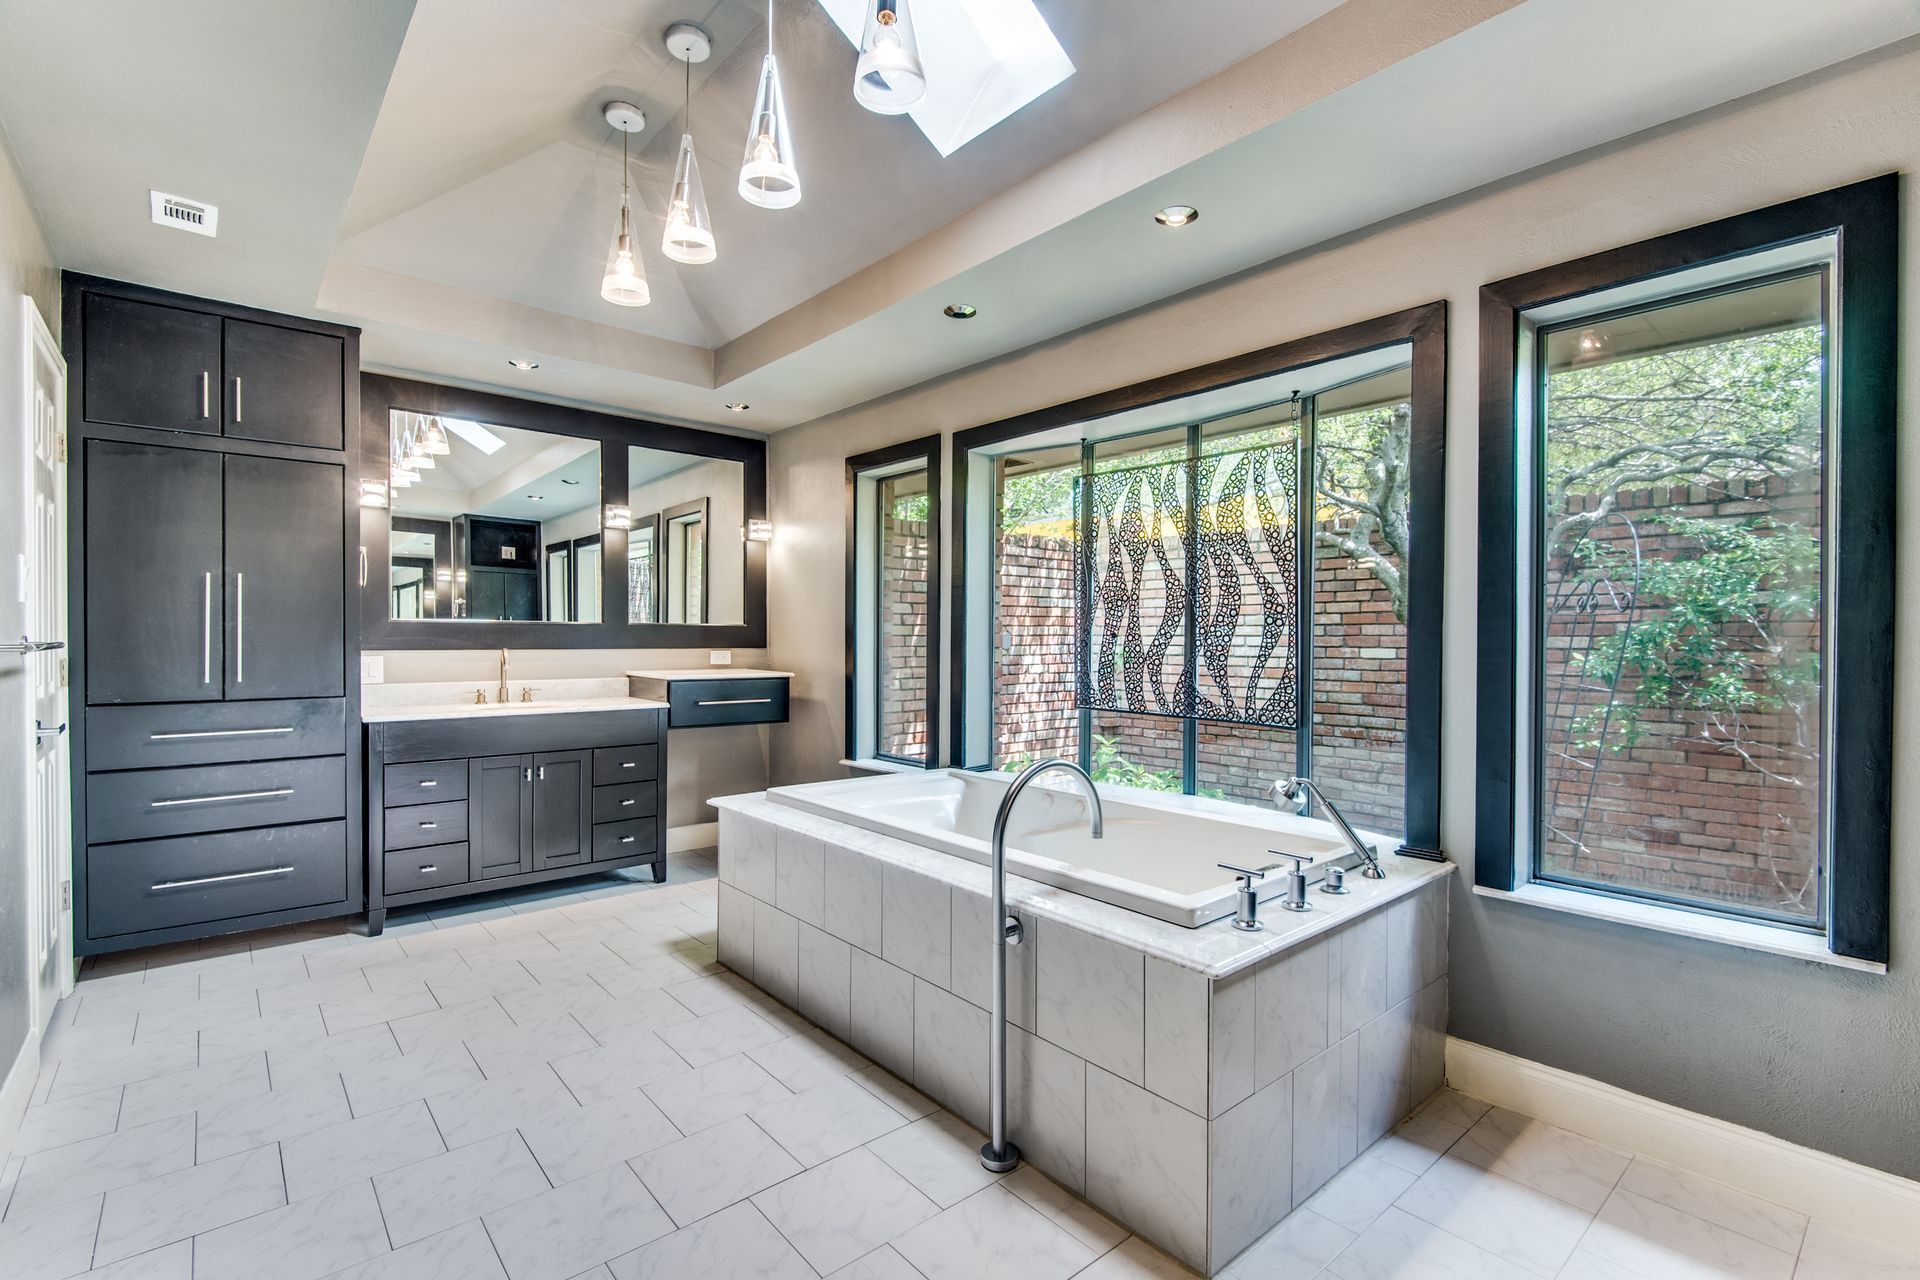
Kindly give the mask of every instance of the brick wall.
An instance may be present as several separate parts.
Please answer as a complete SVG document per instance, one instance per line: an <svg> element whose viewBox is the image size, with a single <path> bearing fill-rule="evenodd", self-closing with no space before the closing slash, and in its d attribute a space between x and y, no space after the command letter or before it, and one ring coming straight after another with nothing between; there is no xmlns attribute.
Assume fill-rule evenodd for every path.
<svg viewBox="0 0 1920 1280"><path fill-rule="evenodd" d="M883 755L914 761L927 758L928 622L928 533L926 521L900 518L889 507L881 516L881 570L878 588L882 624L878 638L880 716L877 749Z"/></svg>

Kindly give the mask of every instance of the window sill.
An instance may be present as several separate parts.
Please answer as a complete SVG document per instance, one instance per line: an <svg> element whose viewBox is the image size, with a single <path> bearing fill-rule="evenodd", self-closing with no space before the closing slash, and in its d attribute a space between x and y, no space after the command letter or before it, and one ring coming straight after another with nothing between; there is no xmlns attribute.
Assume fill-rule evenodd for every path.
<svg viewBox="0 0 1920 1280"><path fill-rule="evenodd" d="M867 773L924 773L929 771L925 766L876 758L843 758L839 762L843 767Z"/></svg>
<svg viewBox="0 0 1920 1280"><path fill-rule="evenodd" d="M1838 955L1829 950L1824 938L1752 922L1722 918L1651 903L1632 902L1603 895L1532 884L1511 892L1473 885L1475 895L1747 949L1864 972L1886 974L1886 964Z"/></svg>

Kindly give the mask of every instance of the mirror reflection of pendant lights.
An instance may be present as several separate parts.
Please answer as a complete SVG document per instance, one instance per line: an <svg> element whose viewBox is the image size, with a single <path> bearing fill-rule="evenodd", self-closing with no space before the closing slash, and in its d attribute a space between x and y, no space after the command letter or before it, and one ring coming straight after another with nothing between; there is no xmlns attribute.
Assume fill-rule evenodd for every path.
<svg viewBox="0 0 1920 1280"><path fill-rule="evenodd" d="M739 194L751 204L770 209L788 208L798 203L802 193L774 49L774 23L773 0L767 0L767 51L763 64L738 185Z"/></svg>
<svg viewBox="0 0 1920 1280"><path fill-rule="evenodd" d="M926 77L920 59L908 0L871 0L854 86L855 97L863 107L880 114L903 114L921 99L926 90Z"/></svg>
<svg viewBox="0 0 1920 1280"><path fill-rule="evenodd" d="M700 265L716 260L717 247L695 155L690 108L690 80L692 63L706 60L711 54L711 41L704 30L692 23L678 22L668 28L665 39L668 52L685 63L685 118L661 248L671 260L688 265Z"/></svg>
<svg viewBox="0 0 1920 1280"><path fill-rule="evenodd" d="M622 134L622 197L618 229L610 247L600 292L604 301L626 307L641 307L650 303L650 289L630 231L630 213L628 143L631 135L644 127L644 115L638 108L628 103L615 101L604 104L603 113L605 120Z"/></svg>

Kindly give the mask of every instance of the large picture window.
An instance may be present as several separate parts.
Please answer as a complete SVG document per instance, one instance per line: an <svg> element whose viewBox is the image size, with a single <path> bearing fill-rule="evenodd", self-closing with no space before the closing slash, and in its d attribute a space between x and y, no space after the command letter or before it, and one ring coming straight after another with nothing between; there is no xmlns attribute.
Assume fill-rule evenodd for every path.
<svg viewBox="0 0 1920 1280"><path fill-rule="evenodd" d="M1483 451L1510 458L1512 486L1483 497L1483 549L1512 551L1512 587L1483 582L1483 671L1513 661L1482 695L1482 801L1483 829L1477 879L1488 888L1594 895L1832 939L1840 953L1873 958L1874 885L1885 886L1885 800L1849 760L1872 761L1875 714L1848 723L1848 708L1888 693L1884 584L1886 547L1861 540L1886 524L1884 472L1860 482L1862 463L1890 464L1891 409L1868 396L1890 357L1877 315L1844 290L1874 238L1850 213L1874 201L1857 188L1619 252L1641 269L1609 274L1598 260L1488 288L1493 320L1509 324L1486 382L1513 388L1500 418L1483 423ZM1843 827L1879 849L1880 867L1858 849L1840 857ZM1489 771L1498 751L1510 762L1503 776Z"/></svg>

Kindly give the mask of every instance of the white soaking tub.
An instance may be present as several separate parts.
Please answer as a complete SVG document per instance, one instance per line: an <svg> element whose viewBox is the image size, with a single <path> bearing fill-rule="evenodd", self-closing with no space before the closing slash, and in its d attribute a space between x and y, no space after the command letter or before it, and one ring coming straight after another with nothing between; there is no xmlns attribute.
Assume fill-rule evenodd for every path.
<svg viewBox="0 0 1920 1280"><path fill-rule="evenodd" d="M1216 864L1258 867L1281 862L1257 887L1262 901L1284 895L1291 861L1269 855L1272 849L1311 857L1310 881L1319 882L1328 866L1356 867L1360 860L1329 822L1204 799L1100 785L1105 835L1100 841L1090 837L1085 798L1058 774L1036 781L1021 797L1008 830L1008 866L1011 873L1191 929L1234 913L1236 877ZM991 824L1013 775L949 770L862 778L770 789L768 800L983 864L991 864ZM1359 832L1383 860L1396 845L1388 836Z"/></svg>

